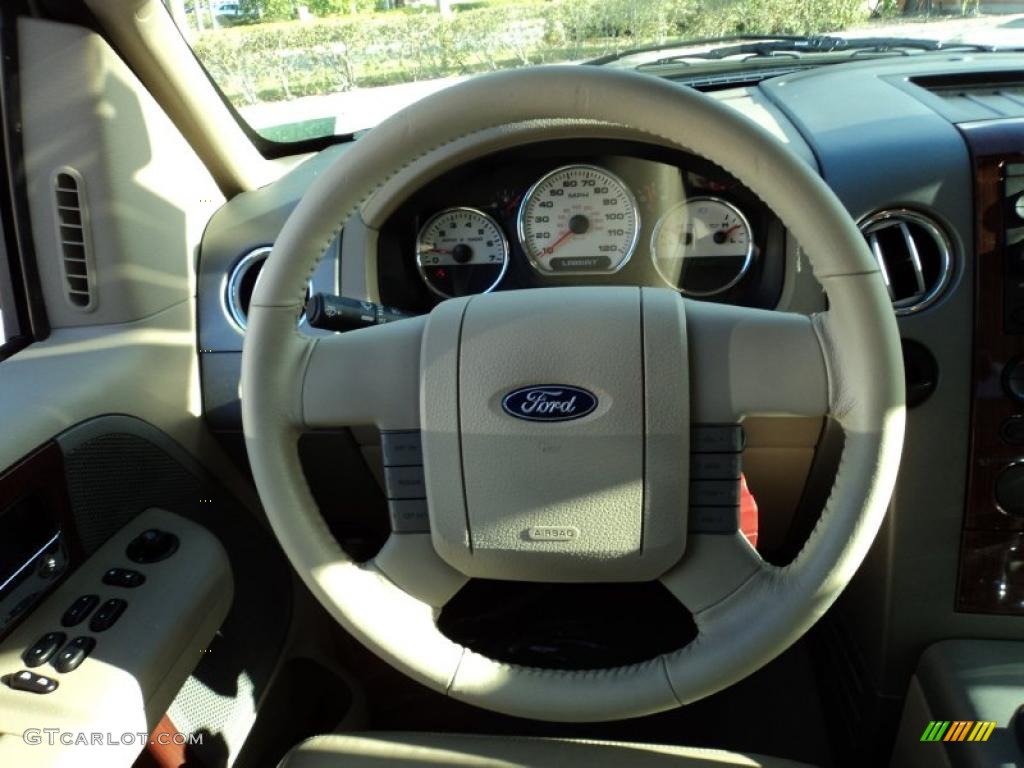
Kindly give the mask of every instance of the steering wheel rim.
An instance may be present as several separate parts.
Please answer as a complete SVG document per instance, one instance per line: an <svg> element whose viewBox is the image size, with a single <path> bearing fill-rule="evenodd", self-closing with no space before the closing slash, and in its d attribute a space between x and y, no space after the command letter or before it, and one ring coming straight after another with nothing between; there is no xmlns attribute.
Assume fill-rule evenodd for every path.
<svg viewBox="0 0 1024 768"><path fill-rule="evenodd" d="M284 551L311 591L340 624L378 655L414 679L457 699L512 715L560 721L597 721L644 715L694 701L747 676L796 641L834 601L861 563L880 526L895 482L904 430L903 372L896 323L878 270L852 219L822 180L779 141L755 124L706 96L645 75L586 67L546 67L474 78L398 113L357 142L314 182L281 231L251 302L242 366L242 410L246 444L260 498ZM690 410L702 421L734 421L751 412L828 413L842 425L846 436L835 484L818 523L796 560L782 569L763 563L741 536L691 536L681 560L659 578L693 613L699 636L682 649L630 666L580 671L520 667L488 659L443 637L435 624L437 610L466 580L448 557L438 558L438 534L393 536L374 562L355 564L339 547L320 516L298 463L297 440L304 428L372 423L385 430L419 428L423 409L419 388L421 356L444 323L451 325L469 300L445 302L430 316L318 340L302 336L296 326L309 276L349 216L372 208L383 187L438 175L461 159L488 151L496 136L550 135L568 125L585 137L615 135L695 153L722 167L761 198L799 241L830 300L829 310L812 318L684 301L692 391Z"/></svg>

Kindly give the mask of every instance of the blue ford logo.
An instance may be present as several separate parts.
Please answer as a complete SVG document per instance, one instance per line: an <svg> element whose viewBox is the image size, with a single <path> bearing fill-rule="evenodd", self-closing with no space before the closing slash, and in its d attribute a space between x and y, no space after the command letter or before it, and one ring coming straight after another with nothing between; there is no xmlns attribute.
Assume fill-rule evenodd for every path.
<svg viewBox="0 0 1024 768"><path fill-rule="evenodd" d="M509 392L502 400L502 407L505 412L516 418L532 421L566 421L580 418L593 412L597 405L597 397L583 388L565 385L536 385L520 388Z"/></svg>

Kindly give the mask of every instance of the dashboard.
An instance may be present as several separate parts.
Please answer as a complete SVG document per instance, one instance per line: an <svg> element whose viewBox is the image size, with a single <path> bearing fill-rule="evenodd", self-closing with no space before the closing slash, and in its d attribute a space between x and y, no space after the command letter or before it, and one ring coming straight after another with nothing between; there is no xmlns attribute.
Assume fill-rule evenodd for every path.
<svg viewBox="0 0 1024 768"><path fill-rule="evenodd" d="M644 145L614 141L553 141L502 152L453 170L411 194L380 229L377 254L377 279L382 303L409 311L426 311L443 299L490 291L568 285L634 285L670 287L690 297L762 307L775 306L782 288L784 229L767 207L754 195L723 170L699 158Z"/></svg>
<svg viewBox="0 0 1024 768"><path fill-rule="evenodd" d="M875 548L842 599L853 619L828 656L836 670L861 657L881 690L897 700L924 644L937 637L1019 637L1024 607L1024 398L1024 318L1020 257L1024 250L1024 218L1016 209L1024 193L1024 105L999 93L1022 83L1020 55L951 51L857 61L711 89L707 94L769 130L819 173L891 271L889 282L908 375L907 431L893 502ZM414 313L428 312L448 295L561 285L649 285L676 288L690 301L716 301L806 314L826 309L828 300L791 234L756 197L721 170L695 157L617 141L553 141L494 153L413 188L375 231L353 217L312 278L310 289L381 303ZM229 278L252 250L272 244L289 214L317 175L353 145L348 143L313 154L269 186L237 196L215 213L203 238L198 280L198 323L203 409L212 429L237 435L241 429L238 388L244 332L224 307ZM783 425L770 419L747 425L744 471L762 462L757 502L792 509L829 491L828 444L843 441L824 424ZM814 514L792 518L793 529L814 527ZM324 458L336 480L337 453ZM466 270L465 277L437 275L437 270ZM460 226L478 240L449 235ZM847 707L840 695L827 706Z"/></svg>

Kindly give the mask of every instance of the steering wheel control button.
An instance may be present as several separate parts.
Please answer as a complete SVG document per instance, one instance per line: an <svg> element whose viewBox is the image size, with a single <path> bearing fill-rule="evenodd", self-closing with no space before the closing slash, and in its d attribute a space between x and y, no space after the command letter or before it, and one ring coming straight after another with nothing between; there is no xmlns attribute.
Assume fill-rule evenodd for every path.
<svg viewBox="0 0 1024 768"><path fill-rule="evenodd" d="M690 474L691 480L739 480L741 469L741 454L735 453L709 453L691 455L691 461Z"/></svg>
<svg viewBox="0 0 1024 768"><path fill-rule="evenodd" d="M111 568L105 572L102 581L105 585L122 587L127 588L135 588L142 585L145 581L145 576L138 571L130 569L120 568Z"/></svg>
<svg viewBox="0 0 1024 768"><path fill-rule="evenodd" d="M92 618L89 625L89 629L93 632L101 632L110 628L118 619L127 607L127 602L119 598L113 598L108 600L103 604Z"/></svg>
<svg viewBox="0 0 1024 768"><path fill-rule="evenodd" d="M408 466L421 466L423 462L420 431L386 431L381 433L382 454L385 467Z"/></svg>
<svg viewBox="0 0 1024 768"><path fill-rule="evenodd" d="M738 506L740 502L740 489L739 482L735 480L698 480L690 482L690 497L689 502L691 507L710 506Z"/></svg>
<svg viewBox="0 0 1024 768"><path fill-rule="evenodd" d="M61 673L69 673L78 668L95 647L97 640L88 636L79 636L70 641L56 657L53 662L54 668Z"/></svg>
<svg viewBox="0 0 1024 768"><path fill-rule="evenodd" d="M99 599L98 595L92 594L80 596L67 610L64 614L61 621L62 626L67 627L75 626L82 622L93 610L99 603Z"/></svg>
<svg viewBox="0 0 1024 768"><path fill-rule="evenodd" d="M389 513L392 533L428 533L430 529L427 503L425 499L397 499L389 501Z"/></svg>
<svg viewBox="0 0 1024 768"><path fill-rule="evenodd" d="M729 507L691 506L689 510L688 525L688 530L693 533L729 534L739 530L740 520L740 509L738 505Z"/></svg>
<svg viewBox="0 0 1024 768"><path fill-rule="evenodd" d="M134 562L143 564L162 561L175 553L179 546L179 539L175 534L157 529L148 529L129 543L126 549L126 556Z"/></svg>
<svg viewBox="0 0 1024 768"><path fill-rule="evenodd" d="M55 679L34 673L28 670L23 670L14 674L7 676L6 682L9 687L14 690L22 691L39 694L43 694L50 693L57 689L59 683Z"/></svg>
<svg viewBox="0 0 1024 768"><path fill-rule="evenodd" d="M1003 511L1009 515L1017 517L1024 516L1024 464L1016 464L1008 467L1002 471L996 479L995 492L995 498L998 505Z"/></svg>
<svg viewBox="0 0 1024 768"><path fill-rule="evenodd" d="M395 533L422 533L430 531L426 499L425 482L422 465L423 458L420 431L383 431L381 435L382 455L385 468L385 480L391 529Z"/></svg>
<svg viewBox="0 0 1024 768"><path fill-rule="evenodd" d="M426 497L424 476L422 466L412 467L385 467L385 485L388 499L422 499Z"/></svg>
<svg viewBox="0 0 1024 768"><path fill-rule="evenodd" d="M737 424L727 424L723 425L694 425L691 430L691 453L739 453L743 451L745 439L742 426Z"/></svg>
<svg viewBox="0 0 1024 768"><path fill-rule="evenodd" d="M66 635L62 632L50 632L43 636L24 653L22 657L25 664L30 668L39 666L50 660L65 641Z"/></svg>

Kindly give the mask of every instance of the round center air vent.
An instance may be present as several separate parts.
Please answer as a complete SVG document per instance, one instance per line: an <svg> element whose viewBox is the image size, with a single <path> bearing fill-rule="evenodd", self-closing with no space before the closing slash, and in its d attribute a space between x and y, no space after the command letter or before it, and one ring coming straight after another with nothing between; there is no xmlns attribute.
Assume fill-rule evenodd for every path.
<svg viewBox="0 0 1024 768"><path fill-rule="evenodd" d="M895 311L899 317L923 310L938 299L950 282L953 266L950 240L938 224L923 214L907 209L879 211L861 221L859 226L879 266Z"/></svg>
<svg viewBox="0 0 1024 768"><path fill-rule="evenodd" d="M271 251L271 246L263 246L250 251L238 261L229 273L225 291L225 306L232 320L239 329L244 331L246 327L248 310L256 284L262 272L262 268ZM311 282L306 291L306 301L312 294ZM300 324L305 318L304 313L300 318Z"/></svg>

